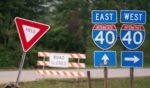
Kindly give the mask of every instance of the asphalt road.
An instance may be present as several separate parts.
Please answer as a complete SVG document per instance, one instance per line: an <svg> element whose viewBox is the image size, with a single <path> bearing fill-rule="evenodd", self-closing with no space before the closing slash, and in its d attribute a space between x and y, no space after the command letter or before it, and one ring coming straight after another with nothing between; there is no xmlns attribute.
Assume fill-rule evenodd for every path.
<svg viewBox="0 0 150 88"><path fill-rule="evenodd" d="M0 84L12 82L15 82L17 77L18 71L0 71ZM22 72L20 80L22 82L29 81L33 81L38 80L43 78L43 76L41 75L37 75L35 70L26 70L22 71ZM127 69L108 69L108 78L124 78L129 77L130 73L129 71L131 70ZM66 70L73 71L81 71L85 73L86 74L88 70L91 71L91 77L94 78L102 78L104 77L103 70L104 69L78 69L80 70L74 69L68 69ZM150 68L146 68L144 69L135 69L134 72L134 76L137 77L147 77L149 76L150 78ZM44 76L44 78L66 78L66 77L60 76ZM71 78L69 77L67 77L67 78Z"/></svg>

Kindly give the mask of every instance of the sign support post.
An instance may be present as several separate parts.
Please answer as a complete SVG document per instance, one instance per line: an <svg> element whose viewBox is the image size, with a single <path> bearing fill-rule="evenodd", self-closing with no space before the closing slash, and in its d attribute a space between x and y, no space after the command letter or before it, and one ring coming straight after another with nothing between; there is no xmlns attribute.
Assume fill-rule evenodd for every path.
<svg viewBox="0 0 150 88"><path fill-rule="evenodd" d="M88 88L91 88L91 80L90 71L87 71L88 83Z"/></svg>
<svg viewBox="0 0 150 88"><path fill-rule="evenodd" d="M134 68L130 68L130 88L134 88L133 82L134 78Z"/></svg>
<svg viewBox="0 0 150 88"><path fill-rule="evenodd" d="M104 67L104 88L108 88L108 68L106 67ZM104 51L105 51L105 50L104 49Z"/></svg>
<svg viewBox="0 0 150 88"><path fill-rule="evenodd" d="M104 67L104 88L108 88L108 68L106 67Z"/></svg>
<svg viewBox="0 0 150 88"><path fill-rule="evenodd" d="M25 58L26 54L26 52L23 52L20 64L19 69L18 76L17 77L16 84L18 85L20 77L24 63Z"/></svg>

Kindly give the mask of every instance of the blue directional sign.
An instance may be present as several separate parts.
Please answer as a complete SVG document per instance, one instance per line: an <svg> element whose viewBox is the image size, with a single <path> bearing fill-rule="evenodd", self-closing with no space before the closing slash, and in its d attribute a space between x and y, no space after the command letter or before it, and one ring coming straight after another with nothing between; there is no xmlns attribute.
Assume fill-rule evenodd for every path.
<svg viewBox="0 0 150 88"><path fill-rule="evenodd" d="M95 44L100 48L104 50L108 50L110 48L114 45L117 39L117 30L115 25L94 25L94 26L92 30L92 38Z"/></svg>
<svg viewBox="0 0 150 88"><path fill-rule="evenodd" d="M115 10L92 10L91 14L91 18L93 19L91 19L93 24L113 24L117 23L117 11Z"/></svg>
<svg viewBox="0 0 150 88"><path fill-rule="evenodd" d="M94 51L94 67L105 67L116 66L117 62L116 64L116 51Z"/></svg>
<svg viewBox="0 0 150 88"><path fill-rule="evenodd" d="M122 51L121 54L121 63L122 67L143 67L143 52L139 51Z"/></svg>
<svg viewBox="0 0 150 88"><path fill-rule="evenodd" d="M120 15L120 22L123 23L127 23L140 24L146 24L146 11L134 10L121 10Z"/></svg>
<svg viewBox="0 0 150 88"><path fill-rule="evenodd" d="M124 46L130 50L134 50L140 47L143 43L145 39L145 29L143 25L129 25L125 24L121 27L120 34L120 39Z"/></svg>

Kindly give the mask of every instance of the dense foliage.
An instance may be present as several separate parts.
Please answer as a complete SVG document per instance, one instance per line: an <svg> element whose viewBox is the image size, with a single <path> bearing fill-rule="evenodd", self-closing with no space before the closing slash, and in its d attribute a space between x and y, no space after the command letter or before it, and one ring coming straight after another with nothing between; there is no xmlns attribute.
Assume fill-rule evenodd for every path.
<svg viewBox="0 0 150 88"><path fill-rule="evenodd" d="M146 10L147 12L147 24L145 25L146 31L146 38L144 43L140 49L138 50L143 50L145 53L145 60L146 62L150 62L149 58L150 58L149 54L150 50L149 48L150 44L150 1L148 0L94 0L0 0L0 53L0 67L17 67L19 64L22 53L22 51L20 41L17 33L16 28L14 21L14 18L18 16L24 18L36 21L43 23L45 23L51 26L50 30L45 34L47 35L43 36L27 54L26 60L25 63L25 67L32 67L32 68L36 67L36 63L37 59L38 59L37 54L38 51L61 52L69 52L86 53L87 55L87 64L92 66L93 62L93 51L95 50L99 50L94 44L91 37L91 30L92 26L91 19L91 10L95 9L98 10L103 10L101 9L110 10L118 10L118 14L121 9L142 10ZM118 60L119 58L120 52L123 48L123 46L119 40L118 40L116 44L112 49L113 50L117 50L118 52ZM119 23L117 24L116 25L119 32L121 25L120 23ZM119 13L118 15L118 21L119 19Z"/></svg>

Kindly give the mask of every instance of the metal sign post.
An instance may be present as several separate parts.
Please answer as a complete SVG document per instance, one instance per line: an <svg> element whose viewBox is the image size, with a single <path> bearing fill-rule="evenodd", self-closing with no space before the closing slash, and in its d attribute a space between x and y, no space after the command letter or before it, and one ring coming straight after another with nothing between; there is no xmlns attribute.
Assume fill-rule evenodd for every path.
<svg viewBox="0 0 150 88"><path fill-rule="evenodd" d="M108 88L108 68L106 67L104 67L104 88Z"/></svg>
<svg viewBox="0 0 150 88"><path fill-rule="evenodd" d="M130 68L130 88L134 88L133 82L134 78L134 68Z"/></svg>
<svg viewBox="0 0 150 88"><path fill-rule="evenodd" d="M91 88L91 80L90 71L87 71L88 83L88 88Z"/></svg>
<svg viewBox="0 0 150 88"><path fill-rule="evenodd" d="M24 63L25 58L26 54L26 52L23 52L22 57L19 68L18 76L17 77L16 84L18 85L20 77Z"/></svg>

